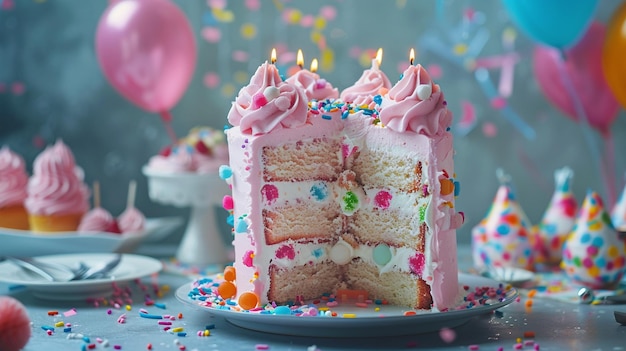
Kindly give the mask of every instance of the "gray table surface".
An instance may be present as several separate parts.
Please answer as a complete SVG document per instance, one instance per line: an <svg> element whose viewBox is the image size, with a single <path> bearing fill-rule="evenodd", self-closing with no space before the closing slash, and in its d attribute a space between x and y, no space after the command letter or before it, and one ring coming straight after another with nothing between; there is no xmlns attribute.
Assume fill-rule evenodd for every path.
<svg viewBox="0 0 626 351"><path fill-rule="evenodd" d="M40 327L53 325L57 320L72 324L72 333L79 333L89 338L89 342L95 345L94 350L114 350L115 345L121 346L121 350L148 350L148 344L152 344L152 350L255 350L267 347L271 350L396 350L417 349L462 350L476 349L483 350L515 350L518 342L522 339L522 350L535 350L535 344L542 350L626 350L626 327L616 323L613 310L626 312L626 308L619 305L583 305L536 297L530 310L526 305L527 298L523 293L520 300L500 309L501 314L492 313L476 316L466 323L453 329L455 335L454 340L443 341L440 332L435 332L396 337L368 337L368 331L365 327L361 338L296 337L263 333L239 328L220 318L211 316L208 312L191 307L177 300L174 293L177 288L192 281L189 276L163 271L158 278L158 287L171 289L160 297L153 294L149 288L146 293L137 287L149 286L155 282L149 278L142 279L141 284L132 283L132 302L130 312L123 306L119 309L103 306L95 306L84 301L48 301L35 298L26 290L10 290L8 286L0 283L0 294L10 294L25 304L32 322L32 336L24 350L81 350L89 344L82 339L69 339L63 328L56 328L52 336ZM182 319L175 321L174 327L183 327L188 334L180 336L164 331L157 321L139 317L141 307L151 313L177 315L182 312ZM164 305L164 309L144 305L144 294L151 294L155 301ZM195 334L210 324L216 325L209 337L200 337ZM460 261L466 265L468 248L462 246ZM534 341L524 345L524 332L532 332ZM65 317L61 314L73 308L77 311L74 316ZM123 325L116 321L121 314L126 314L126 321ZM58 316L49 316L48 312L54 310L61 312ZM108 344L97 340L107 340Z"/></svg>

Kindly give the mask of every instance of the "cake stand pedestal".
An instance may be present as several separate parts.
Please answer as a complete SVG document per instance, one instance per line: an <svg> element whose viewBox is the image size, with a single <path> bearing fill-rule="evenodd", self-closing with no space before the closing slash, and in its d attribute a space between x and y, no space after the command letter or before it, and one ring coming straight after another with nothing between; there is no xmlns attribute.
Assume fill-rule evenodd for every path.
<svg viewBox="0 0 626 351"><path fill-rule="evenodd" d="M176 257L180 262L194 265L203 266L214 264L224 264L229 262L229 250L223 239L216 221L215 207L220 206L224 195L229 194L229 189L226 183L216 174L169 174L154 172L144 167L143 172L148 178L149 197L153 201L164 204L191 208L190 216L183 237L177 250Z"/></svg>

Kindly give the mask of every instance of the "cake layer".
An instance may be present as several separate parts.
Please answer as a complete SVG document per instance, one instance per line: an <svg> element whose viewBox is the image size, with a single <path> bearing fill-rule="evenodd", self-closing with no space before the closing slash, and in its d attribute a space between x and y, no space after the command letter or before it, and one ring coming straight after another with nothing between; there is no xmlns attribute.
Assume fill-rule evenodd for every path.
<svg viewBox="0 0 626 351"><path fill-rule="evenodd" d="M397 305L411 306L418 309L430 309L433 303L429 285L423 280L416 275L408 272L392 271L381 273L377 267L361 261L356 261L347 266L346 275L346 281L350 289L361 290L366 290L369 294L369 299L376 299L387 300L390 304Z"/></svg>
<svg viewBox="0 0 626 351"><path fill-rule="evenodd" d="M366 243L373 243L382 242L394 246L407 246L415 249L422 248L418 251L423 251L424 243L425 225L420 224L417 207L415 207L415 212L413 215L405 209L402 210L396 209L365 211L358 211L352 216L352 220L348 224L347 231L361 242Z"/></svg>
<svg viewBox="0 0 626 351"><path fill-rule="evenodd" d="M269 269L270 283L268 294L268 301L274 301L278 303L284 303L290 301L294 301L299 297L306 300L318 298L325 294L334 292L340 284L342 280L342 268L331 262L327 261L318 264L299 266L288 269L281 269L272 264Z"/></svg>
<svg viewBox="0 0 626 351"><path fill-rule="evenodd" d="M313 138L308 140L302 140L292 143L285 143L275 146L264 146L262 152L262 159L264 164L263 173L263 180L267 182L274 181L298 181L315 180L334 181L343 169L343 162L341 156L341 140L329 138Z"/></svg>
<svg viewBox="0 0 626 351"><path fill-rule="evenodd" d="M416 192L422 188L422 163L403 155L390 152L383 152L379 150L374 151L367 149L361 150L353 162L352 169L357 175L357 182L360 184L367 184L368 187L376 188L393 187L404 192Z"/></svg>
<svg viewBox="0 0 626 351"><path fill-rule="evenodd" d="M343 229L343 221L339 213L340 210L338 204L320 204L297 201L298 202L271 210L266 209L262 210L262 215L264 224L265 244L272 245L289 239L295 241L319 238L330 238L340 234Z"/></svg>

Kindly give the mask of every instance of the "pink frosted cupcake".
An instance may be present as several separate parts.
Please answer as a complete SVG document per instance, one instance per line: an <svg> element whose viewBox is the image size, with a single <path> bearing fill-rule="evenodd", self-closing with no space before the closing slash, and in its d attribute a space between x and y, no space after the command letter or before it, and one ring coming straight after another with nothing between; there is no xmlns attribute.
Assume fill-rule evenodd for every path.
<svg viewBox="0 0 626 351"><path fill-rule="evenodd" d="M29 219L31 230L35 232L54 232L73 231L77 230L82 217L89 209L88 199L89 195L88 187L83 183L83 170L76 166L74 157L71 151L62 141L58 140L53 146L49 146L35 159L33 173L29 181L27 191L28 196L25 203L26 208L29 213Z"/></svg>
<svg viewBox="0 0 626 351"><path fill-rule="evenodd" d="M23 158L10 150L6 145L0 149L0 227L25 230L29 229L28 216L27 212L24 206L24 201L27 194L26 190L28 179Z"/></svg>

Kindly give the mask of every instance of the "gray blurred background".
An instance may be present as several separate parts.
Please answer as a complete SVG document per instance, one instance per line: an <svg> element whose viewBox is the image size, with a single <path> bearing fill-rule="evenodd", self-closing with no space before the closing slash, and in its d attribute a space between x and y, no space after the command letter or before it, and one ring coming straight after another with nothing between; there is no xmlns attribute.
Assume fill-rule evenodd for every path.
<svg viewBox="0 0 626 351"><path fill-rule="evenodd" d="M258 65L268 58L272 46L279 49L279 66L284 75L295 65L295 52L301 48L305 55L306 67L314 56L321 60L320 74L341 90L356 81L379 47L384 49L382 69L394 83L408 63L408 50L413 47L418 51L417 61L426 67L442 88L455 115L456 172L462 188L456 207L466 213L466 225L458 231L459 242L469 242L471 229L485 214L499 185L495 170L500 167L511 175L521 205L533 223L539 222L553 191L553 171L564 166L574 169L574 191L580 203L588 189L598 190L606 199L607 194L593 149L604 152L605 142L595 130L588 131L593 137L593 144L586 141L584 128L561 113L541 94L532 72L532 41L518 31L513 47L503 46L503 34L516 29L498 0L399 1L349 0L312 1L294 0L255 1L175 0L193 26L198 49L198 56L194 78L182 99L172 111L174 131L182 138L191 127L203 125L221 128L225 125L230 102ZM140 168L170 140L158 116L141 110L116 92L103 75L95 55L94 38L98 21L108 4L106 0L0 0L0 145L7 145L25 158L30 172L35 156L59 137L73 149L78 164L85 169L87 183L99 181L102 191L102 205L117 216L125 207L128 182L135 178L138 182L136 205L149 218L169 216L188 216L188 209L156 204L148 198L146 180ZM473 60L499 55L514 51L521 57L515 67L508 113L494 108L471 68ZM626 134L626 119L622 110L610 129L615 139L615 192L621 192L624 185ZM597 10L596 19L606 24L619 1L603 0ZM498 90L500 69L490 69L490 83ZM512 115L519 116L526 130L509 122ZM178 240L182 229L168 240ZM475 114L475 121L468 113L472 108ZM433 46L444 49L435 53Z"/></svg>

